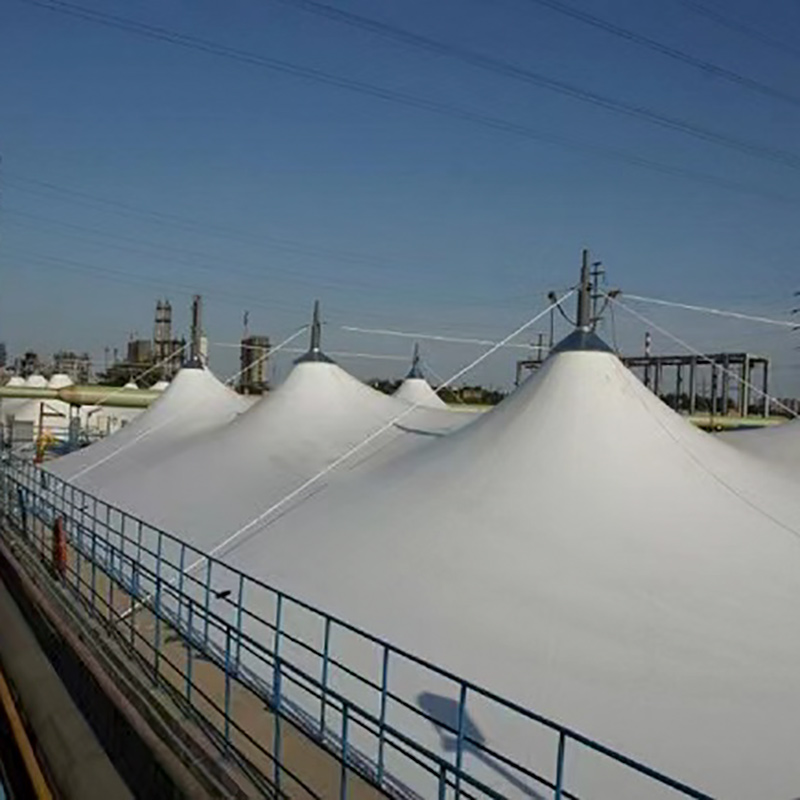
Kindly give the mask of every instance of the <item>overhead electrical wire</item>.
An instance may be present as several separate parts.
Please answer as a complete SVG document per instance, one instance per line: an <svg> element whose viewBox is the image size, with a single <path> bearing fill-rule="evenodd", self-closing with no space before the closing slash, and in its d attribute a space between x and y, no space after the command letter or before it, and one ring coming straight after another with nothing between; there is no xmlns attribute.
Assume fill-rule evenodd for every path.
<svg viewBox="0 0 800 800"><path fill-rule="evenodd" d="M786 92L699 57L694 56L680 49L616 24L589 12L581 10L559 0L527 0L527 2L547 8L618 37L649 49L676 61L686 64L711 75L764 95L800 107L800 96ZM292 2L292 0L276 0L280 2ZM298 0L298 2L309 2L312 0Z"/></svg>
<svg viewBox="0 0 800 800"><path fill-rule="evenodd" d="M779 400L743 378L735 372L717 363L702 352L684 340L622 302L619 297L604 293L610 302L618 306L637 319L671 340L705 362L709 363L716 369L734 379L735 382L745 386L750 390L765 398L768 403L774 404L788 412L793 417L798 417L797 413Z"/></svg>
<svg viewBox="0 0 800 800"><path fill-rule="evenodd" d="M417 332L407 332L388 329L375 329L352 326L340 326L343 331L388 336L453 343L486 346L496 345L494 341L490 340L429 334ZM501 346L529 350L536 347L531 344L508 343Z"/></svg>
<svg viewBox="0 0 800 800"><path fill-rule="evenodd" d="M633 300L657 305L727 317L788 328L793 330L798 328L798 323L784 320L777 320L761 316L751 315L738 312L660 299L636 295L625 292L624 297L629 300Z"/></svg>
<svg viewBox="0 0 800 800"><path fill-rule="evenodd" d="M637 156L625 151L570 139L560 135L544 133L520 124L461 107L424 98L362 81L339 76L323 70L303 66L230 47L167 29L96 11L61 0L17 0L29 5L61 13L141 36L272 70L300 78L371 96L383 100L476 124L532 140L634 165L660 173L783 202L798 203L798 199L758 189L735 181ZM800 156L697 128L696 136L712 141L718 139L717 143L791 167L800 169ZM683 122L664 117L661 124L667 127L682 126ZM632 105L625 113L642 116L646 110L637 111ZM608 100L609 108L617 102ZM600 97L595 105L602 105Z"/></svg>
<svg viewBox="0 0 800 800"><path fill-rule="evenodd" d="M48 191L115 209L116 213L144 219L154 224L174 228L181 228L209 236L250 243L263 243L288 252L328 259L334 259L373 266L377 263L406 268L406 263L401 260L388 256L313 245L288 238L268 235L260 232L255 234L239 229L164 211L156 211L125 202L21 175L14 172L4 171L4 184L30 192L37 193L27 186L18 187L18 183L34 185Z"/></svg>
<svg viewBox="0 0 800 800"><path fill-rule="evenodd" d="M355 358L360 358L381 360L408 361L407 356L366 353L343 351L328 351L326 348L326 354L332 357ZM215 342L208 342L212 346L242 350L248 349L257 350L264 350L263 346L249 346L241 343ZM283 348L283 352L289 354L303 354L308 352L307 348L288 348Z"/></svg>
<svg viewBox="0 0 800 800"><path fill-rule="evenodd" d="M110 280L130 285L154 288L160 291L168 290L189 296L199 293L206 297L234 304L240 308L244 305L295 312L301 310L301 306L271 301L260 301L251 295L247 296L216 289L212 289L194 284L185 284L172 281L157 280L141 277L131 273L65 258L3 248L0 254L6 261L6 268L25 262L33 263L37 267L48 269L64 270L103 277Z"/></svg>
<svg viewBox="0 0 800 800"><path fill-rule="evenodd" d="M282 4L293 6L372 33L402 44L458 60L471 66L546 89L618 113L634 117L751 155L762 157L795 168L800 168L800 155L730 136L654 110L647 107L615 99L585 88L478 51L432 39L392 24L350 12L313 0L271 0ZM36 3L40 0L24 0ZM800 103L796 97L793 102Z"/></svg>
<svg viewBox="0 0 800 800"><path fill-rule="evenodd" d="M163 262L220 275L221 266L208 263L208 254L158 243L144 241L139 237L128 237L14 210L6 209L2 214L37 220L50 226L65 227L67 232L58 231L51 227L46 228L47 233L70 237L94 245L147 256ZM389 294L396 298L399 287L389 288L381 284L373 284L337 275L333 282L295 267L277 267L272 260L264 263L260 269L255 266L243 266L225 256L223 262L224 272L255 279L333 290L346 288L348 292L365 292L369 294ZM13 221L9 224L31 227L31 223ZM176 253L178 257L163 255L161 251ZM95 241L91 236L113 241ZM88 233L91 237L81 236L79 232ZM35 230L42 230L39 226L33 225ZM119 244L112 240L118 240L127 244ZM204 263L195 259L205 259Z"/></svg>
<svg viewBox="0 0 800 800"><path fill-rule="evenodd" d="M699 15L706 17L720 25L761 43L765 45L800 59L800 48L770 36L752 27L739 22L695 0L675 0L681 5Z"/></svg>

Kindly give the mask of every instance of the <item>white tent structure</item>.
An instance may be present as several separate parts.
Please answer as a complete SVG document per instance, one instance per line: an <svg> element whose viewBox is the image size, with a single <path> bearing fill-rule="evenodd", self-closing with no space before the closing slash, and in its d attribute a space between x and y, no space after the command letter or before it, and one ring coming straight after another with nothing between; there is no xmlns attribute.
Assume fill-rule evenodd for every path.
<svg viewBox="0 0 800 800"><path fill-rule="evenodd" d="M15 415L18 410L28 402L26 398L4 398L0 400L0 428L9 424L11 418ZM20 376L13 376L5 383L9 387L24 387L26 383L25 379Z"/></svg>
<svg viewBox="0 0 800 800"><path fill-rule="evenodd" d="M48 463L47 468L62 478L75 481L85 488L94 490L137 467L146 468L158 462L191 438L228 423L245 408L238 395L221 383L208 369L200 367L184 367L176 376L168 388L145 412L141 413L116 433L88 447Z"/></svg>
<svg viewBox="0 0 800 800"><path fill-rule="evenodd" d="M48 382L48 388L55 389L61 389L73 385L72 379L66 373L57 373L52 376Z"/></svg>
<svg viewBox="0 0 800 800"><path fill-rule="evenodd" d="M48 384L47 379L43 375L39 374L31 374L25 381L25 386L32 388L47 388Z"/></svg>
<svg viewBox="0 0 800 800"><path fill-rule="evenodd" d="M315 309L309 352L297 361L288 378L277 388L227 425L204 431L178 448L162 446L155 457L147 456L117 469L99 469L75 478L79 486L98 492L103 498L179 535L201 549L213 549L264 509L277 503L381 428L387 429L372 445L358 452L336 478L355 469L371 469L382 461L444 435L470 421L472 416L415 407L369 388L334 363L320 350L319 309ZM300 503L328 483L324 481L309 492L300 492L291 505ZM63 467L58 474L70 477Z"/></svg>
<svg viewBox="0 0 800 800"><path fill-rule="evenodd" d="M70 415L70 405L59 399L40 400L36 399L25 399L12 410L15 421L34 423L35 436L39 434L41 425L41 431L59 438L64 438L68 435ZM68 375L61 373L56 373L48 381L42 376L31 376L25 384L31 388L38 388L61 389L69 386L74 383Z"/></svg>
<svg viewBox="0 0 800 800"><path fill-rule="evenodd" d="M729 800L800 795L800 500L790 479L691 426L648 391L594 335L576 330L516 393L471 425L368 470L357 471L291 510L271 515L221 551L226 561L415 653L714 796ZM574 753L567 789L579 796L629 798L675 796ZM471 721L489 744L530 757L532 742L478 706ZM506 796L537 796L509 782L501 766L477 764L487 783ZM410 676L398 675L406 701L416 703L427 688ZM436 739L434 727L421 720L417 736ZM239 502L226 484L213 500ZM372 655L349 652L349 664L362 657L368 671ZM245 427L241 417L228 432Z"/></svg>
<svg viewBox="0 0 800 800"><path fill-rule="evenodd" d="M155 391L165 391L169 386L169 382L164 380L160 380L153 384L154 385L150 388Z"/></svg>
<svg viewBox="0 0 800 800"><path fill-rule="evenodd" d="M395 397L411 404L432 408L446 409L446 405L432 388L426 379L420 365L419 345L415 344L412 366L409 372L394 394Z"/></svg>

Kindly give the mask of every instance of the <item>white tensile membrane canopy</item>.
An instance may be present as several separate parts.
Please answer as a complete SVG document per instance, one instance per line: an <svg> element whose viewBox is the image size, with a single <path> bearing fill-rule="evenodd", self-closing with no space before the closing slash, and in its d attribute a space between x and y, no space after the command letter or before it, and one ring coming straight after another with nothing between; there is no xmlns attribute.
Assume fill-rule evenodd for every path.
<svg viewBox="0 0 800 800"><path fill-rule="evenodd" d="M7 419L13 416L17 410L28 401L24 398L2 398L0 401L0 428L4 425ZM9 387L22 387L26 385L25 379L20 376L15 376L10 377L6 384Z"/></svg>
<svg viewBox="0 0 800 800"><path fill-rule="evenodd" d="M179 371L167 390L144 412L139 414L116 433L89 446L48 463L46 469L66 480L71 480L88 491L98 491L107 483L124 476L136 468L146 468L159 462L186 441L213 428L225 425L244 409L241 399L204 367L185 367Z"/></svg>
<svg viewBox="0 0 800 800"><path fill-rule="evenodd" d="M58 399L44 401L44 412L41 417L42 430L64 438L68 435L71 410L69 404ZM56 373L48 380L48 389L61 389L73 385L73 381L66 373ZM25 408L34 407L34 419L38 424L41 401L29 401Z"/></svg>
<svg viewBox="0 0 800 800"><path fill-rule="evenodd" d="M16 421L28 421L34 423L35 430L38 435L40 423L43 431L59 436L66 436L69 428L70 412L70 404L58 399L39 400L35 399L23 400L7 413L9 417L12 413ZM39 388L62 389L74 383L68 375L61 373L55 373L48 382L43 376L31 376L27 385L33 388ZM41 386L41 381L35 378L40 378L45 381L45 386Z"/></svg>
<svg viewBox="0 0 800 800"><path fill-rule="evenodd" d="M42 375L38 374L31 374L25 381L25 386L32 388L47 388L48 382L46 378Z"/></svg>
<svg viewBox="0 0 800 800"><path fill-rule="evenodd" d="M286 510L325 488L331 479L374 466L409 449L425 443L469 422L472 416L422 408L410 410L407 404L370 388L325 357L300 360L280 386L227 425L202 433L172 452L161 448L156 459L149 456L112 473L99 469L77 480L78 484L97 491L103 498L173 533L202 550L212 550L270 506L281 501L381 427L402 416L398 423L329 477L294 497Z"/></svg>
<svg viewBox="0 0 800 800"><path fill-rule="evenodd" d="M73 385L73 382L69 375L62 373L55 373L50 379L48 383L48 388L55 389L61 389Z"/></svg>
<svg viewBox="0 0 800 800"><path fill-rule="evenodd" d="M448 406L432 388L425 377L420 364L419 344L415 344L411 370L394 393L395 397L411 404L424 407L444 409Z"/></svg>
<svg viewBox="0 0 800 800"><path fill-rule="evenodd" d="M800 791L800 625L800 504L791 479L693 427L654 396L592 335L576 333L515 394L471 425L368 470L357 471L286 513L278 513L221 552L225 561L435 663L715 797L746 800L755 797L795 798ZM488 744L553 778L555 744L475 699L467 707L469 728ZM672 793L570 744L566 789L582 797L674 797ZM441 708L452 727L453 690L399 664L392 667L392 690L411 703ZM544 787L521 788L500 763L466 752L465 761L487 783L510 797L533 796ZM410 716L392 702L387 719L437 748L452 762L453 748L429 721ZM351 648L334 642L331 655L375 675L375 656ZM405 772L409 764L388 756L387 771L421 791L431 791ZM296 631L312 624L301 614L285 623ZM353 740L374 758L375 739ZM227 481L213 501L228 501ZM227 430L245 427L242 417Z"/></svg>

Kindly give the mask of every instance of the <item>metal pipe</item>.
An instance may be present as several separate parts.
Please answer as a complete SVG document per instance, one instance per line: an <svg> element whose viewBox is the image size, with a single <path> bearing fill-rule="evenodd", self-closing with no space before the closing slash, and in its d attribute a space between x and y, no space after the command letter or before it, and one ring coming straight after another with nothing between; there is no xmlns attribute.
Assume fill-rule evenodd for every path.
<svg viewBox="0 0 800 800"><path fill-rule="evenodd" d="M71 405L99 405L113 407L138 408L145 408L152 404L162 393L157 391L147 390L124 389L98 385L74 385L59 389L0 386L0 398L10 398L41 400L59 400Z"/></svg>

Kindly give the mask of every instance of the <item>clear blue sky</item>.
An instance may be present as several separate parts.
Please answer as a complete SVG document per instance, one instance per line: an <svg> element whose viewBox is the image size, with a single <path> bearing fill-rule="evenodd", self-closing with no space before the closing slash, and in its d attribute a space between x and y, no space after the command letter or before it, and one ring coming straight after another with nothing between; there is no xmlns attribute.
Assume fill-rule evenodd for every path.
<svg viewBox="0 0 800 800"><path fill-rule="evenodd" d="M800 5L787 3L701 0L737 23L787 45L785 50L728 28L673 0L658 2L563 0L571 5L791 96L780 99L724 80L526 0L328 0L343 9L488 55L630 105L641 106L762 149L797 154L795 165L752 155L377 36L272 0L83 0L84 6L277 59L509 122L550 138L568 140L744 185L741 191L542 141L103 26L15 0L4 0L0 21L0 145L2 152L0 337L14 354L28 347L48 354L61 346L101 354L104 345L122 347L132 331L149 337L156 296L168 295L185 325L188 297L195 289L206 297L208 334L213 343L237 341L245 308L253 330L279 340L305 321L314 297L323 300L328 348L406 355L412 343L344 334L342 324L500 337L541 308L547 291L574 282L581 247L587 245L608 267L610 282L632 292L786 317L800 283L796 257L800 246L800 45ZM778 393L800 392L794 340L789 332L637 307L699 348L746 348L775 356ZM468 347L429 344L424 347L435 370L445 375L478 354ZM512 350L480 367L475 379L502 385L513 377ZM348 360L341 363L362 377L400 372L404 364ZM639 348L643 328L618 316L618 336L629 349ZM211 363L222 376L236 370L236 351L214 347ZM660 350L678 347L654 337Z"/></svg>

